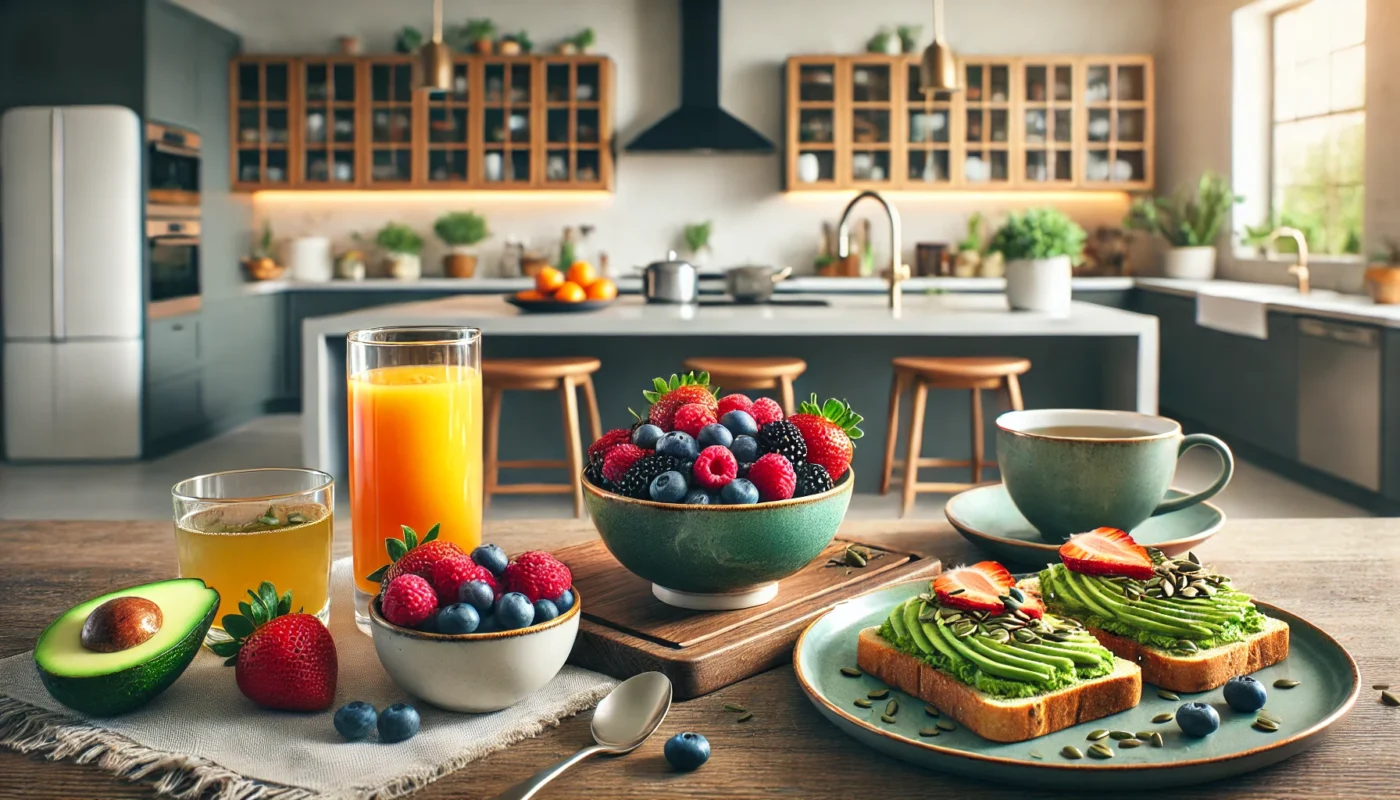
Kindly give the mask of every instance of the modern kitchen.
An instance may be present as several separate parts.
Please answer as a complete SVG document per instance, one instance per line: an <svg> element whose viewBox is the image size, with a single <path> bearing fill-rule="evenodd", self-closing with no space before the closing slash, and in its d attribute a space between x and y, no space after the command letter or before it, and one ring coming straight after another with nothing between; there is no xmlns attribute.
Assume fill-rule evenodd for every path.
<svg viewBox="0 0 1400 800"><path fill-rule="evenodd" d="M259 502L296 494L324 512L335 562L321 615L351 668L340 630L371 632L391 582L365 581L367 558L390 568L438 533L469 551L551 549L572 570L582 628L565 670L488 732L490 714L440 728L484 743L470 753L433 741L417 778L374 767L353 785L285 763L245 769L242 752L147 736L140 719L115 731L154 751L192 752L216 768L172 767L154 784L133 767L73 767L67 743L21 737L26 697L0 690L1 794L38 787L42 796L197 796L207 780L230 796L385 797L466 789L458 769L500 791L583 744L600 683L650 665L676 682L674 714L699 727L717 697L764 685L780 694L784 729L823 728L817 749L777 756L807 797L871 790L817 765L845 743L803 666L803 640L837 617L815 611L991 556L1021 577L1056 552L1022 474L1074 471L1083 476L1045 491L1068 505L1087 482L1119 501L1141 488L1113 482L1146 466L1022 451L1025 437L1175 443L1142 515L1099 508L1107 523L1173 558L1217 535L1202 551L1307 611L1305 575L1344 587L1348 567L1400 517L1400 160L1386 133L1400 117L1400 3L1387 0L536 0L19 0L0 10L0 541L69 536L94 548L66 591L68 567L37 550L18 557L60 605L172 574L200 577L170 545L172 494L178 543L216 490ZM637 560L620 504L783 505L828 492L845 497L821 550L772 580L729 586L654 575L659 556ZM601 764L581 768L573 789L608 796L741 796L716 770L695 786L661 780L660 741L633 786ZM813 479L801 461L768 425L813 415L841 429L848 455ZM961 774L946 790L981 797L975 771L940 753L922 758L856 731L891 771L878 785L894 792L925 773L898 762ZM429 402L369 372L431 368L470 377ZM26 613L0 656L41 651L49 614ZM700 466L718 443L753 499L710 483ZM1215 787L1230 796L1281 796L1277 767ZM759 462L781 452L797 487L772 497ZM664 399L679 388L715 406L692 427ZM635 580L654 609L619 611L631 589L609 589L594 613L581 597ZM438 708L461 710L409 685L373 639L393 685ZM1367 572L1400 576L1400 545L1387 543ZM1308 765L1341 758L1334 740L1363 736L1352 718ZM718 667L737 646L755 653L742 675ZM646 530L701 537L679 514ZM568 708L537 704L572 679ZM310 477L312 486L266 483L276 471ZM611 448L642 449L613 473ZM690 452L662 444L688 428ZM816 504L795 530L822 526ZM1278 555L1256 555L1277 529ZM1305 541L1330 548L1310 565Z"/></svg>

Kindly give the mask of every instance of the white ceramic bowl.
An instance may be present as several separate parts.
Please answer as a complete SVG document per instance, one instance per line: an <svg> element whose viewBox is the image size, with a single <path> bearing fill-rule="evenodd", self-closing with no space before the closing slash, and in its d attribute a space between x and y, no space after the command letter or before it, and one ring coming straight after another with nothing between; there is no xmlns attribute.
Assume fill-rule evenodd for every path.
<svg viewBox="0 0 1400 800"><path fill-rule="evenodd" d="M574 588L575 601L571 608L552 620L522 629L479 634L453 635L428 633L394 625L381 616L377 599L370 604L371 633L379 659L397 686L433 705L451 711L477 713L497 711L509 707L545 686L560 671L570 653L578 631L582 598Z"/></svg>

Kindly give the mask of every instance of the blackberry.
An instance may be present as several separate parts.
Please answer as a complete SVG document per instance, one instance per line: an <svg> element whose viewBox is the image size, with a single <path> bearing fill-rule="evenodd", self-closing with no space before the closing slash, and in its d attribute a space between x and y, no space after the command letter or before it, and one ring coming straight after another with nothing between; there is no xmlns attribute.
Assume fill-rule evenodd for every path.
<svg viewBox="0 0 1400 800"><path fill-rule="evenodd" d="M802 497L817 494L831 490L834 485L825 467L814 463L806 463L796 467L796 488L795 497Z"/></svg>
<svg viewBox="0 0 1400 800"><path fill-rule="evenodd" d="M764 453L777 453L783 455L796 467L806 462L807 454L807 446L798 427L787 420L780 420L762 425L756 437L760 450Z"/></svg>
<svg viewBox="0 0 1400 800"><path fill-rule="evenodd" d="M616 484L614 491L619 494L636 499L650 500L649 488L652 481L664 472L678 470L682 463L679 459L668 455L653 453L638 460L624 475L621 481Z"/></svg>
<svg viewBox="0 0 1400 800"><path fill-rule="evenodd" d="M603 459L599 458L589 460L588 465L584 468L583 475L588 482L597 487L607 490L611 490L611 483L605 479L602 473Z"/></svg>

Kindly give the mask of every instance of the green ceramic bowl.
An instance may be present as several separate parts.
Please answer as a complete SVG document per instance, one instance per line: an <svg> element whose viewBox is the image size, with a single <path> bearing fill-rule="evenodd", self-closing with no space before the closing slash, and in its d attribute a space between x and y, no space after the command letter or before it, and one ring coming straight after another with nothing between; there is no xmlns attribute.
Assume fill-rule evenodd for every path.
<svg viewBox="0 0 1400 800"><path fill-rule="evenodd" d="M834 488L821 494L781 501L748 505L686 505L637 500L617 495L583 481L585 503L607 549L631 572L653 583L655 596L672 605L705 610L741 608L765 603L776 595L777 581L796 572L817 557L834 537L848 507L854 482L853 471L849 471Z"/></svg>

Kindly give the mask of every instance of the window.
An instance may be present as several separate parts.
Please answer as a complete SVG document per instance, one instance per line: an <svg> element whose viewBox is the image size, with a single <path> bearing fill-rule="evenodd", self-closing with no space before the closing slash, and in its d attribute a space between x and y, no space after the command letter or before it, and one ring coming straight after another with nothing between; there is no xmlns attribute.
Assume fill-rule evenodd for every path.
<svg viewBox="0 0 1400 800"><path fill-rule="evenodd" d="M1272 181L1271 213L1276 222L1302 229L1313 251L1332 254L1358 254L1361 250L1363 195L1366 0L1311 0L1278 13L1272 19L1273 82Z"/></svg>

